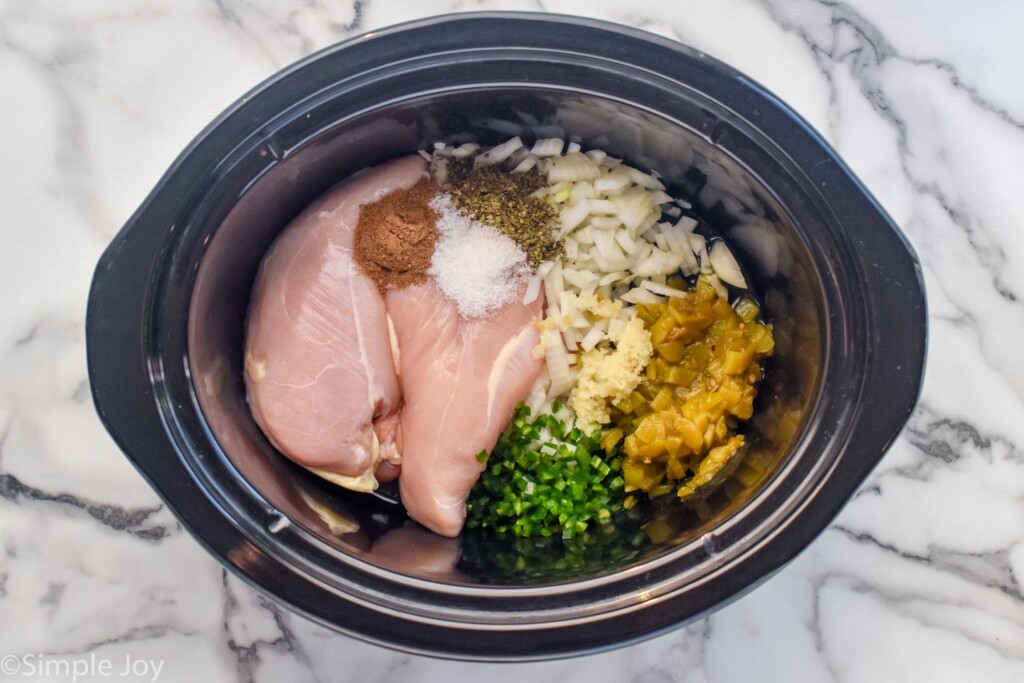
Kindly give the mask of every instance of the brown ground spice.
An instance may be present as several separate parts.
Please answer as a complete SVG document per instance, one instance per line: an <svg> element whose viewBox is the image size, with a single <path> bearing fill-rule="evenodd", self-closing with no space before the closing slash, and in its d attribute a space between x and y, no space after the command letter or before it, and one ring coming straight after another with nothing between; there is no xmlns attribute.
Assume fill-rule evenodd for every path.
<svg viewBox="0 0 1024 683"><path fill-rule="evenodd" d="M362 206L354 235L354 249L356 262L377 285L382 293L389 287L403 288L426 280L426 271L430 268L438 233L436 223L438 216L428 204L440 188L430 179L423 179L411 188L396 190L376 202Z"/></svg>

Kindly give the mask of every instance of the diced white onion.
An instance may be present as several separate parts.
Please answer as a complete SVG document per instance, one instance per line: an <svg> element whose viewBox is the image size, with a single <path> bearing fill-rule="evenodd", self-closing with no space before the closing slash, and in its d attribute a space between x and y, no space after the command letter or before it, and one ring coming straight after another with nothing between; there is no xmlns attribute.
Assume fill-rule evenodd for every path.
<svg viewBox="0 0 1024 683"><path fill-rule="evenodd" d="M564 142L561 138L542 138L537 140L529 152L537 157L547 157L559 155L562 153Z"/></svg>
<svg viewBox="0 0 1024 683"><path fill-rule="evenodd" d="M509 158L512 154L523 146L521 139L517 136L504 142L477 156L474 161L474 166L487 166L496 164L504 161Z"/></svg>
<svg viewBox="0 0 1024 683"><path fill-rule="evenodd" d="M631 168L627 168L630 180L637 185L646 189L663 190L666 188L658 179L651 175L642 172L637 169Z"/></svg>
<svg viewBox="0 0 1024 683"><path fill-rule="evenodd" d="M697 255L698 260L701 272L707 274L712 272L712 268L709 259L705 238L701 235L691 232L688 236L688 240L693 253Z"/></svg>
<svg viewBox="0 0 1024 683"><path fill-rule="evenodd" d="M560 215L561 227L559 236L563 237L582 223L586 219L589 214L589 206L585 201L571 206L563 210Z"/></svg>
<svg viewBox="0 0 1024 683"><path fill-rule="evenodd" d="M542 283L541 278L536 275L528 279L522 302L525 306L536 300L539 295Z"/></svg>
<svg viewBox="0 0 1024 683"><path fill-rule="evenodd" d="M643 288L636 287L623 294L620 298L625 301L636 304L659 304L664 303L665 299Z"/></svg>
<svg viewBox="0 0 1024 683"><path fill-rule="evenodd" d="M672 197L662 190L659 190L652 193L652 199L655 204L660 205L668 203L672 201Z"/></svg>
<svg viewBox="0 0 1024 683"><path fill-rule="evenodd" d="M631 254L635 253L638 248L638 244L628 232L624 230L619 230L614 233L615 240L622 248L626 253Z"/></svg>
<svg viewBox="0 0 1024 683"><path fill-rule="evenodd" d="M675 227L688 233L692 232L699 222L695 219L688 216L683 216L675 225Z"/></svg>
<svg viewBox="0 0 1024 683"><path fill-rule="evenodd" d="M465 143L454 149L452 153L455 158L460 159L468 157L476 153L476 151L480 149L480 145L476 143Z"/></svg>
<svg viewBox="0 0 1024 683"><path fill-rule="evenodd" d="M571 326L567 326L567 328L561 333L564 340L566 349L571 352L577 351L579 347L577 341L575 331Z"/></svg>
<svg viewBox="0 0 1024 683"><path fill-rule="evenodd" d="M596 180L594 184L595 190L599 193L607 193L622 190L631 183L627 174L612 174Z"/></svg>
<svg viewBox="0 0 1024 683"><path fill-rule="evenodd" d="M574 182L588 180L595 180L601 176L600 167L583 154L576 151L563 156L554 156L549 158L545 165L549 183L557 183L563 181L570 181ZM533 153L537 154L535 145ZM542 153L537 156L544 156Z"/></svg>
<svg viewBox="0 0 1024 683"><path fill-rule="evenodd" d="M580 342L580 347L585 351L590 351L605 337L605 333L600 328L595 326L588 332L584 336Z"/></svg>
<svg viewBox="0 0 1024 683"><path fill-rule="evenodd" d="M556 333L552 342L547 347L545 351L545 358L551 382L549 390L549 395L559 396L567 392L573 387L573 376L570 369L568 355L558 335Z"/></svg>
<svg viewBox="0 0 1024 683"><path fill-rule="evenodd" d="M623 227L622 221L616 216L592 216L590 220L591 225L599 229L618 229Z"/></svg>
<svg viewBox="0 0 1024 683"><path fill-rule="evenodd" d="M596 214L615 214L617 211L617 205L613 201L605 199L588 199L588 206L591 213Z"/></svg>
<svg viewBox="0 0 1024 683"><path fill-rule="evenodd" d="M670 297L681 297L684 293L684 292L666 285L658 284L648 280L646 280L641 282L639 286L655 294Z"/></svg>
<svg viewBox="0 0 1024 683"><path fill-rule="evenodd" d="M566 237L563 241L563 248L566 259L575 260L579 255L579 246L577 241L570 237Z"/></svg>
<svg viewBox="0 0 1024 683"><path fill-rule="evenodd" d="M531 154L527 154L512 170L511 173L523 173L530 170L536 166L539 160L539 158Z"/></svg>
<svg viewBox="0 0 1024 683"><path fill-rule="evenodd" d="M709 255L709 260L716 275L724 282L740 288L746 288L746 281L734 256L724 242L718 240L713 243Z"/></svg>
<svg viewBox="0 0 1024 683"><path fill-rule="evenodd" d="M717 276L713 273L705 276L716 291L718 296L723 299L728 300L728 291Z"/></svg>
<svg viewBox="0 0 1024 683"><path fill-rule="evenodd" d="M590 284L598 281L599 277L590 270L578 270L566 268L563 271L563 277L566 282L577 288L583 288Z"/></svg>

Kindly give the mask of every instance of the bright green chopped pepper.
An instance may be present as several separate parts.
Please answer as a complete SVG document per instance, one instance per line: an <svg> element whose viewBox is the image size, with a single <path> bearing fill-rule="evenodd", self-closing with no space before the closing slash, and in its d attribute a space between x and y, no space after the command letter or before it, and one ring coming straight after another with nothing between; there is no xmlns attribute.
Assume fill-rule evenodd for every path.
<svg viewBox="0 0 1024 683"><path fill-rule="evenodd" d="M500 533L510 532L523 537L560 535L564 538L571 538L586 530L591 523L606 524L622 507L624 483L620 473L621 457L616 456L606 460L600 441L600 431L588 435L550 414L543 414L531 421L529 407L519 404L511 425L501 436L489 456L484 452L477 456L489 463L471 492L468 500L466 527L471 528L492 528ZM562 406L556 405L553 412L558 413Z"/></svg>

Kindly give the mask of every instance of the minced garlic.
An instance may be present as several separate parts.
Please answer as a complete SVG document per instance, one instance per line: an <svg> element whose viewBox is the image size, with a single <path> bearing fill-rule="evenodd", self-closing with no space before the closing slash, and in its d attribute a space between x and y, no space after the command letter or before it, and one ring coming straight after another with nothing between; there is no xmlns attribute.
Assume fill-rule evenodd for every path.
<svg viewBox="0 0 1024 683"><path fill-rule="evenodd" d="M576 426L589 433L610 421L609 404L625 399L639 384L644 370L654 354L650 334L640 318L634 317L625 324L615 343L615 349L597 348L582 353L580 360L581 370L575 387L570 394L569 403L576 415Z"/></svg>

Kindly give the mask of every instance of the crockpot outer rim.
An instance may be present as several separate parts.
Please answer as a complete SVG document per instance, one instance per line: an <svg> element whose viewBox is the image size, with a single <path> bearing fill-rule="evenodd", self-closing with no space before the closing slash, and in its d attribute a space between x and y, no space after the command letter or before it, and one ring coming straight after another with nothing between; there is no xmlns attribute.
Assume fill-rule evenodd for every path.
<svg viewBox="0 0 1024 683"><path fill-rule="evenodd" d="M94 342L101 336L92 332L104 327L101 314L109 302L109 294L103 291L104 269L112 267L123 250L133 248L144 253L148 247L140 237L149 237L148 249L153 249L155 235L139 236L132 240L127 240L128 233L156 203L159 195L173 179L174 174L185 164L208 136L246 104L287 76L295 73L324 56L361 42L402 33L408 30L441 29L438 24L452 27L460 22L485 20L540 21L548 24L561 22L589 30L612 31L700 59L724 76L742 81L750 88L775 104L781 113L801 125L814 143L836 162L838 170L846 176L861 199L872 205L883 223L887 224L897 241L903 241L904 255L916 271L920 286L920 273L912 253L887 216L809 126L769 93L733 70L680 44L636 30L592 20L583 20L561 16L511 13L474 13L463 15L442 16L404 24L379 32L364 35L320 51L270 78L245 96L204 130L179 158L136 214L132 217L104 255L98 267L90 302L88 319L90 375L97 408L108 429L140 470L164 498L179 497L175 504L167 503L208 549L260 590L266 590L275 583L266 574L267 567L244 566L237 560L237 554L262 553L246 539L239 537L239 529L226 518L218 517L214 528L208 516L197 514L192 504L214 505L191 482L183 489L163 491L171 474L181 475L181 463L172 453L160 463L149 457L144 467L138 449L139 435L126 433L133 430L122 421L118 425L108 418L111 412L105 409L112 399L105 389L111 385L110 367L104 374L104 352ZM820 532L845 501L847 496L843 496L826 510L819 507L820 518L800 520L803 524L791 523L782 531L795 541L788 550L758 563L750 563L746 568L749 574L740 584L747 590L789 560ZM599 638L586 643L569 641L561 643L564 649L537 653L511 652L494 654L452 650L442 655L488 659L535 659L598 650L628 642L622 639L602 643ZM438 644L419 647L411 642L398 642L372 627L358 632L346 627L347 632L361 638L426 654L439 654ZM302 607L301 603L312 604L305 600L288 598L286 594L292 593L294 598L298 598L294 586L286 583L272 594L333 628L342 628L341 624ZM847 462L855 460L856 468L848 468L858 484L876 462L898 429L897 425L887 437L875 457L845 458ZM155 406L151 386L135 386L142 405ZM909 404L898 413L900 427L916 400L920 386L919 375ZM670 628L674 625L667 624L650 632L635 627L633 640ZM141 280L146 283L145 293L152 289L157 273L149 271ZM146 271L145 264L135 264L135 279ZM136 330L145 326L145 317L140 310L139 325ZM166 241L157 240L156 253L166 246ZM144 292L137 300L145 307L147 298ZM146 422L153 426L153 417L159 422L160 416L149 416ZM191 498L191 504L182 506L185 497ZM451 634L466 633L459 629L452 629ZM235 560L230 557L230 551L235 551ZM163 444L165 450L170 451L169 444ZM208 539L198 532L202 528ZM448 642L449 646L459 646L454 642ZM162 256L153 262L163 262ZM152 432L148 440L152 447ZM923 344L923 323L921 333Z"/></svg>

